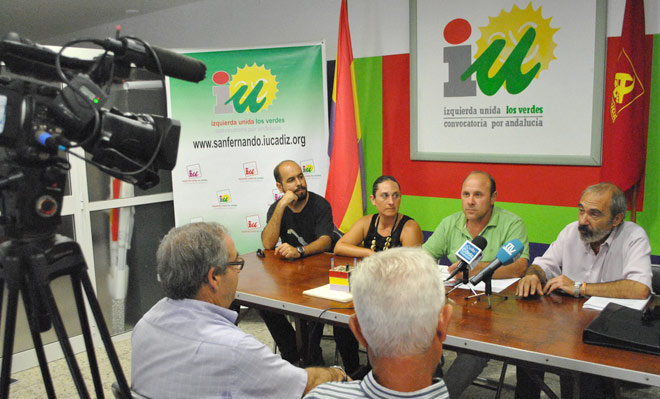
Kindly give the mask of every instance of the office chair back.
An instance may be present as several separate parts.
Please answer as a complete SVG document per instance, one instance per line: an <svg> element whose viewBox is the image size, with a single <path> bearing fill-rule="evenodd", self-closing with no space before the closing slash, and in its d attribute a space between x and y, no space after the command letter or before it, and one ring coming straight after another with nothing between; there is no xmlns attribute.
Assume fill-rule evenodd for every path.
<svg viewBox="0 0 660 399"><path fill-rule="evenodd" d="M652 265L652 288L653 292L657 295L660 295L660 265Z"/></svg>

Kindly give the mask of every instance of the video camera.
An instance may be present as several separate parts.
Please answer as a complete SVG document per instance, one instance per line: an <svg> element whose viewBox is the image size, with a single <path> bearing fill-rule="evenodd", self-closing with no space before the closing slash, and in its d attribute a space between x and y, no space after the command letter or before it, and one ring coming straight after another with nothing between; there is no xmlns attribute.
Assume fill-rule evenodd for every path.
<svg viewBox="0 0 660 399"><path fill-rule="evenodd" d="M114 108L105 108L110 84L128 78L132 65L158 73L163 81L165 75L197 83L205 78L206 67L201 61L150 45L135 37L75 40L66 44L59 53L20 37L15 33L9 33L0 43L0 61L4 62L9 76L0 76L0 225L5 226L5 234L12 238L52 234L60 222L60 213L69 162L58 153L74 147L82 147L92 158L86 160L106 173L144 189L151 188L159 183L158 169L172 170L176 164L180 127L179 121L156 115L124 113ZM62 55L65 48L84 42L93 44L103 49L103 53L90 61Z"/></svg>

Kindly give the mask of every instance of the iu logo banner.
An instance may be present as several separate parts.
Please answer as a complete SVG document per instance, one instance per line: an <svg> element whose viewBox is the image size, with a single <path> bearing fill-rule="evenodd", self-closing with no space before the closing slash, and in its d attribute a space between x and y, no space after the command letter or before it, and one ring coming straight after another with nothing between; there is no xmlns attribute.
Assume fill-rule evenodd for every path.
<svg viewBox="0 0 660 399"><path fill-rule="evenodd" d="M542 1L514 0L481 1L476 0L410 0L413 7L411 29L415 39L411 46L410 62L411 68L411 160L540 164L601 165L602 118L594 115L593 109L602 110L607 99L602 95L605 37L595 33L603 30L607 7L604 1L577 2L569 0Z"/></svg>
<svg viewBox="0 0 660 399"><path fill-rule="evenodd" d="M241 253L251 252L261 246L260 233L265 226L267 209L279 196L272 171L279 162L286 159L305 160L304 166L309 190L318 193L324 193L328 167L328 116L324 44L311 43L257 48L204 51L186 54L205 63L208 72L206 78L197 84L173 79L169 83L169 102L172 117L180 121L182 127L179 141L177 165L173 171L172 185L177 226L199 219L220 222L230 230L237 249Z"/></svg>

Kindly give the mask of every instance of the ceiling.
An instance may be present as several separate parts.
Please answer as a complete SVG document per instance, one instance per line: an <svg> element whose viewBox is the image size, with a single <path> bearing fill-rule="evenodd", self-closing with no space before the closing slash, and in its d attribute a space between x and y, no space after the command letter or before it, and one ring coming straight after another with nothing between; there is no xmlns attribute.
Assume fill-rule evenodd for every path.
<svg viewBox="0 0 660 399"><path fill-rule="evenodd" d="M55 0L3 0L0 15L0 37L11 31L17 32L21 36L36 42L46 44L45 39L70 33L102 24L111 23L135 16L146 14L197 1L198 0Z"/></svg>

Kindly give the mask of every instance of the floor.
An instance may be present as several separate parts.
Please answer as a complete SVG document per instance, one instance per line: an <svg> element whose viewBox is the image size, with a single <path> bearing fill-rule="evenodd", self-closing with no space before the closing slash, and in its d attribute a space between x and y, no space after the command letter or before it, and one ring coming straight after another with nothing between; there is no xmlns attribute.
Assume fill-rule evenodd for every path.
<svg viewBox="0 0 660 399"><path fill-rule="evenodd" d="M10 398L25 399L46 398L39 368L35 367L12 375L17 381L10 388ZM50 363L49 367L53 378L56 393L58 398L75 398L79 397L71 379L66 362L62 359ZM482 374L479 381L471 386L461 395L461 399L477 399L494 397L495 391L480 386L480 381L489 380L496 381L499 377L501 369L501 362L491 360L488 367ZM267 346L272 347L273 341L264 324L256 311L250 310L242 313L242 319L239 326L245 331L253 335ZM103 350L97 350L100 373L105 389L105 398L114 398L109 388L115 378L106 356ZM625 387L621 388L621 398L649 399L660 397L660 388L648 387ZM115 348L121 361L124 372L130 383L130 340L124 340L115 344ZM514 397L515 375L515 367L509 367L507 371L504 389L501 398L510 399ZM324 359L327 365L335 364L334 355L334 343L331 339L322 341ZM93 389L87 365L85 353L77 355L78 362L88 382L88 389ZM559 380L557 376L547 373L545 380L555 393L559 393ZM455 353L445 350L446 367L450 365L455 357ZM542 398L547 397L542 393Z"/></svg>

